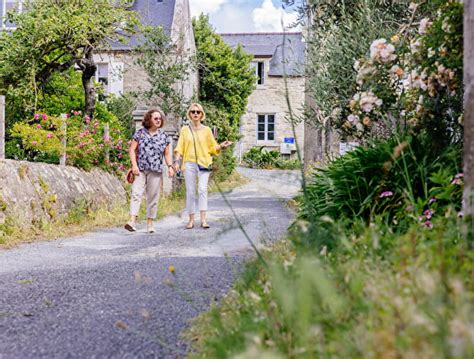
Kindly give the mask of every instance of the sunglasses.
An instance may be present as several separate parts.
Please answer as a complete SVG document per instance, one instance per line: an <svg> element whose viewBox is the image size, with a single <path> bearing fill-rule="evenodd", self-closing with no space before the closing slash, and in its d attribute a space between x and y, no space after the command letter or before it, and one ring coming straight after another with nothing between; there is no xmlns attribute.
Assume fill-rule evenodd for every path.
<svg viewBox="0 0 474 359"><path fill-rule="evenodd" d="M190 113L193 114L200 114L203 113L199 110L191 110Z"/></svg>
<svg viewBox="0 0 474 359"><path fill-rule="evenodd" d="M160 120L161 121L162 120L161 117L156 117L152 119L155 120Z"/></svg>

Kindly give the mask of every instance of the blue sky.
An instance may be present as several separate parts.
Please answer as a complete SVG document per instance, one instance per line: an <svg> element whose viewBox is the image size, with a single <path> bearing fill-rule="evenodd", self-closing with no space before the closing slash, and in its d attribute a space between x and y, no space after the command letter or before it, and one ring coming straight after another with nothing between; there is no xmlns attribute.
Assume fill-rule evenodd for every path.
<svg viewBox="0 0 474 359"><path fill-rule="evenodd" d="M288 10L282 9L282 2L277 0L189 0L192 16L196 16L202 13L209 14L210 21L218 33L241 32L271 32L282 31L282 19L285 25L292 23L296 18L295 12Z"/></svg>

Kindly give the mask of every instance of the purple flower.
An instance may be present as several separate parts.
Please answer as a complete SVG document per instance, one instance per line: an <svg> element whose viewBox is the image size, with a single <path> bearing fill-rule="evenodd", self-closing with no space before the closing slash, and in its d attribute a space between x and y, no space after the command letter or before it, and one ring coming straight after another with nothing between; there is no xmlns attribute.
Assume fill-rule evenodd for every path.
<svg viewBox="0 0 474 359"><path fill-rule="evenodd" d="M53 134L52 133L48 133L46 136L48 139L53 137Z"/></svg>
<svg viewBox="0 0 474 359"><path fill-rule="evenodd" d="M463 183L461 179L462 178L454 178L451 183L453 185L461 185Z"/></svg>
<svg viewBox="0 0 474 359"><path fill-rule="evenodd" d="M40 118L40 114L35 114L34 117L35 120L38 120Z"/></svg>
<svg viewBox="0 0 474 359"><path fill-rule="evenodd" d="M42 129L42 127L39 123L36 127L39 129Z"/></svg>
<svg viewBox="0 0 474 359"><path fill-rule="evenodd" d="M70 118L71 116L70 112L69 114L68 112L66 115L66 118Z"/></svg>
<svg viewBox="0 0 474 359"><path fill-rule="evenodd" d="M431 221L426 221L424 224L425 227L429 229L432 229L433 227L433 225Z"/></svg>
<svg viewBox="0 0 474 359"><path fill-rule="evenodd" d="M42 114L42 118L44 121L48 120L48 116L46 114Z"/></svg>
<svg viewBox="0 0 474 359"><path fill-rule="evenodd" d="M438 200L434 197L430 199L428 203L430 205Z"/></svg>
<svg viewBox="0 0 474 359"><path fill-rule="evenodd" d="M423 212L425 213L423 213L426 218L427 219L429 219L427 220L431 219L434 213L434 211L430 209L428 209Z"/></svg>
<svg viewBox="0 0 474 359"><path fill-rule="evenodd" d="M385 191L381 193L379 197L381 198L393 196L393 192L391 191Z"/></svg>

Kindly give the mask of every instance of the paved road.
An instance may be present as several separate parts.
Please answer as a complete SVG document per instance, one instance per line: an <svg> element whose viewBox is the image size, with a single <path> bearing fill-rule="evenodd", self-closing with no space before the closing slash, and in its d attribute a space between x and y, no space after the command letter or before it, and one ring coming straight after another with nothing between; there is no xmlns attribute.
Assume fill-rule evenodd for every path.
<svg viewBox="0 0 474 359"><path fill-rule="evenodd" d="M188 320L194 317L227 292L246 258L253 253L247 240L237 225L221 194L210 195L209 230L199 228L184 230L185 216L169 216L156 223L157 234L146 234L143 223L137 233L129 233L120 228L108 229L76 237L25 245L15 249L0 252L0 359L13 358L52 357L143 357L172 358L184 356L187 346L178 335L186 326ZM282 236L294 215L285 207L285 200L295 195L298 190L298 176L292 172L239 169L242 173L252 179L250 183L225 195L251 239L259 246ZM168 271L171 264L175 269L174 274Z"/></svg>

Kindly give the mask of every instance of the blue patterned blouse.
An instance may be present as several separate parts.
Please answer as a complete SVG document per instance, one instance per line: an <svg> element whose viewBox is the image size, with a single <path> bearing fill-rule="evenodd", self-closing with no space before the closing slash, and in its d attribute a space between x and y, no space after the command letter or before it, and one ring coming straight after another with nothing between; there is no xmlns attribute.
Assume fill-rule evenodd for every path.
<svg viewBox="0 0 474 359"><path fill-rule="evenodd" d="M140 128L134 135L132 139L138 142L138 166L140 171L146 171L144 170L162 172L164 153L165 149L171 142L171 138L168 136L160 129L152 136L146 128Z"/></svg>

